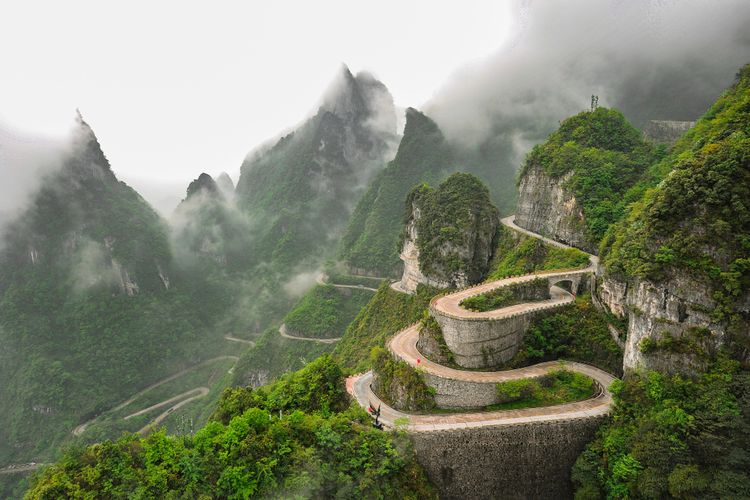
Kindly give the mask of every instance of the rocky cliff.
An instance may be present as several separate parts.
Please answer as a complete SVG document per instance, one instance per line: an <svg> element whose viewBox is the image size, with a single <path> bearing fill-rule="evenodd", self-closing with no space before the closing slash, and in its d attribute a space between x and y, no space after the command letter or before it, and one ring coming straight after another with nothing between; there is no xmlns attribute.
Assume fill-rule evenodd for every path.
<svg viewBox="0 0 750 500"><path fill-rule="evenodd" d="M591 253L595 251L593 244L586 239L585 225L583 212L574 194L565 186L572 176L572 172L556 178L546 174L540 165L534 165L529 168L519 182L519 195L515 220L517 225L547 237L587 251Z"/></svg>
<svg viewBox="0 0 750 500"><path fill-rule="evenodd" d="M545 143L535 146L529 155L519 177L519 194L515 222L521 227L596 254L599 243L610 224L622 218L627 202L624 194L642 179L655 154L654 149L641 138L641 134L629 124L622 114L615 110L599 108L593 111L580 113L563 121L559 129L550 136Z"/></svg>
<svg viewBox="0 0 750 500"><path fill-rule="evenodd" d="M463 287L477 283L486 275L494 249L499 223L499 216L496 208L490 203L488 189L475 177L469 174L455 173L434 189L426 185L419 186L410 193L407 199L405 227L403 232L401 257L404 262L404 270L401 282L402 288L413 293L419 283L440 287Z"/></svg>
<svg viewBox="0 0 750 500"><path fill-rule="evenodd" d="M603 275L596 293L613 314L629 318L624 366L626 370L650 368L668 372L692 371L701 367L722 347L745 363L750 362L750 269L748 262L748 243L750 236L750 166L747 153L750 148L749 112L746 104L750 90L750 66L741 71L738 82L675 145L669 157L664 160L660 169L668 173L655 189L645 194L626 218L611 228L602 246Z"/></svg>
<svg viewBox="0 0 750 500"><path fill-rule="evenodd" d="M725 324L714 319L712 313L720 305L711 297L711 292L704 281L686 274L656 282L640 279L622 280L610 275L604 277L598 289L599 300L616 316L627 321L627 332L623 365L625 370L649 369L670 373L680 372L687 373L705 369L705 364L711 355L715 354L726 338ZM750 304L745 303L743 307L747 310Z"/></svg>

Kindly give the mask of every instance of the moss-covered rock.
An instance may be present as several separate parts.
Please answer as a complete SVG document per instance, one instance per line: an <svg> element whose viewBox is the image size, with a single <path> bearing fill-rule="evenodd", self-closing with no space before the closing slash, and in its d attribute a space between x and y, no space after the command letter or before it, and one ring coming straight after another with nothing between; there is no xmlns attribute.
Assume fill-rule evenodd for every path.
<svg viewBox="0 0 750 500"><path fill-rule="evenodd" d="M432 409L436 407L435 396L435 390L427 385L423 373L402 360L396 359L383 348L375 347L371 354L371 359L374 376L372 384L372 389L379 397L393 408L404 411L416 411Z"/></svg>
<svg viewBox="0 0 750 500"><path fill-rule="evenodd" d="M405 265L402 286L408 290L414 290L419 283L445 287L461 287L477 283L486 275L495 245L499 220L497 209L492 205L487 188L472 174L454 173L435 189L424 184L414 188L407 198L404 230L402 234L402 259Z"/></svg>

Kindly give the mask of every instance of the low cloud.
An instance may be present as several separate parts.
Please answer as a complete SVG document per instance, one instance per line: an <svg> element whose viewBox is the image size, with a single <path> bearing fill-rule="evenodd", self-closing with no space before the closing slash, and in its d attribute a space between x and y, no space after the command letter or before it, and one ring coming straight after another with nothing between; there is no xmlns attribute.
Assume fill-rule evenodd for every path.
<svg viewBox="0 0 750 500"><path fill-rule="evenodd" d="M283 284L283 289L290 297L295 298L300 297L315 286L317 278L320 274L320 270L315 270L311 271L305 271L297 274Z"/></svg>
<svg viewBox="0 0 750 500"><path fill-rule="evenodd" d="M563 2L520 1L515 3L516 30L508 43L488 60L462 68L425 107L425 111L437 121L450 140L469 146L480 144L494 136L503 136L514 146L515 158L522 157L531 145L542 140L564 118L588 108L591 94L600 95L600 105L619 107L637 127L652 119L692 120L698 118L732 80L737 70L750 60L750 3L743 0L722 0L707 2L701 0L630 2L615 0L574 0Z"/></svg>

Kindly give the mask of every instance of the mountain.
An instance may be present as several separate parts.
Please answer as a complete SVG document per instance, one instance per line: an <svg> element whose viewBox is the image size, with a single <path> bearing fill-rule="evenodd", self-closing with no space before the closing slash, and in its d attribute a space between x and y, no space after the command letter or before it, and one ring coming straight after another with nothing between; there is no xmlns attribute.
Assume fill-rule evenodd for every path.
<svg viewBox="0 0 750 500"><path fill-rule="evenodd" d="M250 263L249 251L251 230L250 225L245 215L237 209L233 196L231 180L226 174L222 174L216 182L209 174L203 173L190 183L186 192L186 198L179 204L170 220L175 252L182 263L194 266L203 266L202 274L209 275L209 267L229 271L241 271L246 269Z"/></svg>
<svg viewBox="0 0 750 500"><path fill-rule="evenodd" d="M398 241L406 208L404 200L413 187L422 183L434 184L446 177L452 164L452 152L438 126L428 116L410 107L406 112L406 122L402 139L395 157L373 181L357 205L342 240L341 258L358 274L370 274L395 277L400 267Z"/></svg>
<svg viewBox="0 0 750 500"><path fill-rule="evenodd" d="M276 264L290 265L302 260L314 261L330 254L344 228L352 209L369 181L391 156L396 143L396 116L392 98L386 87L369 74L360 73L355 76L344 66L325 95L315 115L273 145L248 157L242 165L236 192L239 205L255 223L253 251L255 260L273 259Z"/></svg>
<svg viewBox="0 0 750 500"><path fill-rule="evenodd" d="M598 294L613 315L623 317L628 324L624 358L625 378L617 387L613 419L599 431L599 437L580 455L571 475L577 487L576 498L743 498L750 494L750 328L750 134L750 64L740 71L735 82L676 144L669 155L654 169L663 173L661 181L641 196L624 219L611 227L600 247L604 274Z"/></svg>
<svg viewBox="0 0 750 500"><path fill-rule="evenodd" d="M4 243L0 257L0 398L0 463L50 459L60 445L70 439L72 427L122 400L170 370L194 361L212 349L205 330L213 307L208 300L202 308L192 307L194 290L180 274L171 255L167 225L135 191L117 179L94 134L79 114L67 152L59 159L61 167L44 178L28 204L28 208L10 223L3 236Z"/></svg>
<svg viewBox="0 0 750 500"><path fill-rule="evenodd" d="M625 207L633 198L624 197L625 193L643 177L656 156L656 152L627 121L619 111L603 108L580 113L563 121L559 128L544 143L533 147L519 175L519 195L515 221L521 227L593 253L597 252L598 244L608 227L624 215Z"/></svg>

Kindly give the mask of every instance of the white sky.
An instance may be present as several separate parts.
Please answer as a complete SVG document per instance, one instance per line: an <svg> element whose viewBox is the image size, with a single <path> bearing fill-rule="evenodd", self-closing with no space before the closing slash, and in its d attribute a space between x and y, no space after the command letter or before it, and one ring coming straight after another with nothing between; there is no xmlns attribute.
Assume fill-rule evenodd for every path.
<svg viewBox="0 0 750 500"><path fill-rule="evenodd" d="M0 120L23 130L56 134L70 127L77 106L94 129L114 169L121 178L187 183L203 171L236 173L245 154L256 145L301 121L311 110L343 61L355 72L366 68L387 84L399 106L422 106L458 67L494 53L508 35L512 23L509 2L464 0L451 2L431 0L251 1L52 1L2 0L0 7Z"/></svg>

